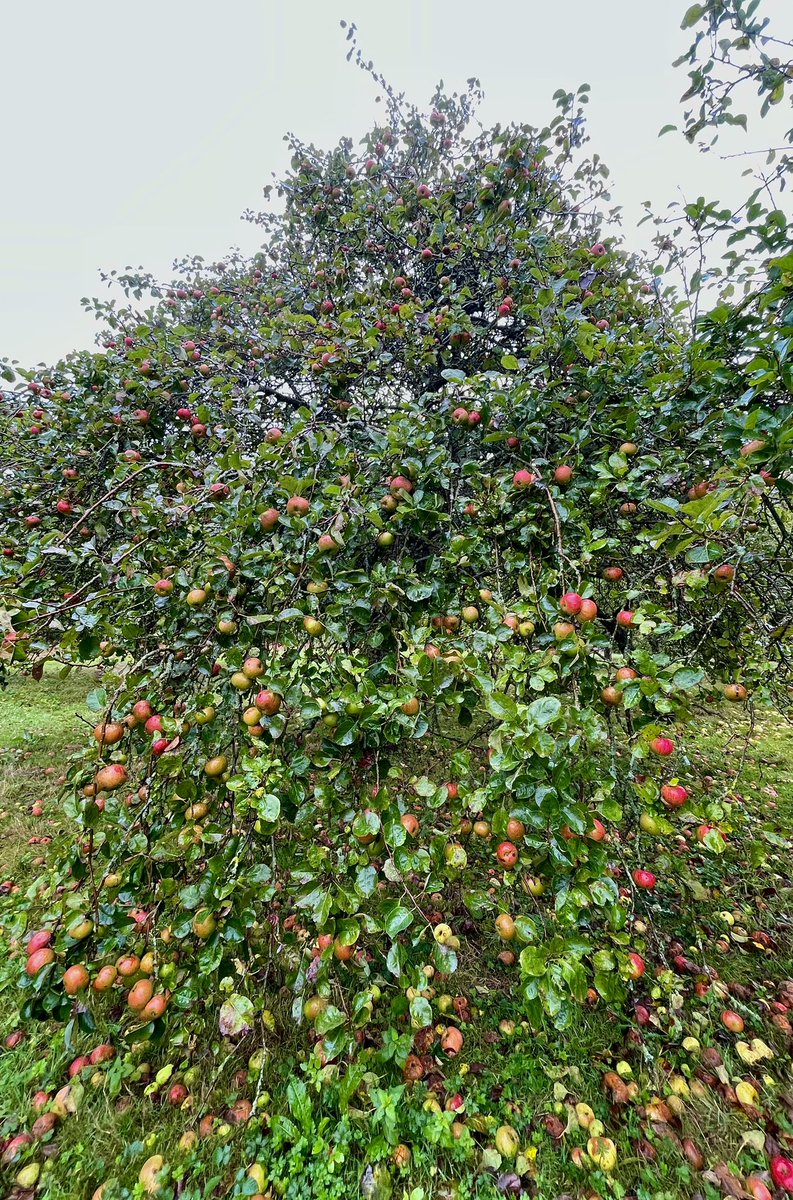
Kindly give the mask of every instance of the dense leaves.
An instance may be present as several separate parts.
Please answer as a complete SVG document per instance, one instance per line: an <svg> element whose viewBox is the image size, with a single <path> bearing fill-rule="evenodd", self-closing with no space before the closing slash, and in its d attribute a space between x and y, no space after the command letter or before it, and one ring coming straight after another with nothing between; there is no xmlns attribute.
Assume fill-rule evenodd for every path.
<svg viewBox="0 0 793 1200"><path fill-rule="evenodd" d="M188 263L172 285L126 275L127 304L96 306L105 328L101 348L21 378L5 396L0 532L5 661L39 673L48 658L71 665L105 659L106 686L92 696L97 728L69 773L68 804L85 831L73 853L18 906L16 933L40 924L52 934L20 983L27 1015L70 1015L63 969L78 963L127 992L126 1026L186 1037L209 1005L226 1033L252 1026L273 988L289 987L296 1020L309 1019L328 1059L353 1050L379 1001L418 1028L431 1022L426 983L494 939L498 913L515 914L499 933L518 947L516 1001L532 1019L546 1012L562 1027L589 987L613 1002L638 970L627 917L637 896L657 883L641 866L638 830L668 819L661 786L687 782L679 731L694 699L721 693L740 703L752 692L787 700L790 664L791 273L784 256L771 262L762 304L717 309L694 330L672 315L649 265L620 251L599 210L604 171L581 156L584 90L559 97L560 114L546 130L512 126L476 133L474 85L462 98L437 94L427 119L386 88L387 118L357 149L345 141L327 155L294 140L292 172L277 189L283 204L260 217L265 246L252 262ZM703 834L705 848L721 848L717 829Z"/></svg>

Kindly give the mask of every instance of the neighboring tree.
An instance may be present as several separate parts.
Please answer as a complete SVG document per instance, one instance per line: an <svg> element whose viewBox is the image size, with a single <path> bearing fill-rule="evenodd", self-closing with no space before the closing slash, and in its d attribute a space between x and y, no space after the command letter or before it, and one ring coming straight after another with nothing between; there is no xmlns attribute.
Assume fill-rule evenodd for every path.
<svg viewBox="0 0 793 1200"><path fill-rule="evenodd" d="M124 1029L187 1036L229 991L246 1022L285 984L330 1059L363 1045L378 1001L386 1019L431 1024L426 978L503 945L502 964L516 975L515 1000L531 1020L564 1023L590 987L611 1002L643 968L643 941L631 918L642 891L672 887L687 867L670 852L663 881L644 869L644 839L666 829L680 803L702 811L676 731L704 697L789 699L791 423L784 351L758 361L791 289L788 267L770 264L769 306L721 306L695 329L674 313L647 263L620 251L604 219L604 168L582 157L585 91L558 94L559 114L546 129L476 126L474 84L461 97L436 93L427 117L385 87L386 116L357 149L347 140L327 154L292 139L292 171L277 189L284 208L258 217L266 243L253 261L189 262L169 287L143 276L121 276L128 303L96 305L106 330L101 348L35 374L6 397L4 485L0 496L0 585L7 615L3 658L38 673L46 661L107 664L90 748L70 766L65 804L83 832L27 896L17 896L6 927L20 936L36 924L51 933L22 980L26 1015L71 1014L63 969L84 963L95 987L129 990ZM115 977L117 960L133 955L134 974ZM712 828L704 847L721 853L725 838Z"/></svg>

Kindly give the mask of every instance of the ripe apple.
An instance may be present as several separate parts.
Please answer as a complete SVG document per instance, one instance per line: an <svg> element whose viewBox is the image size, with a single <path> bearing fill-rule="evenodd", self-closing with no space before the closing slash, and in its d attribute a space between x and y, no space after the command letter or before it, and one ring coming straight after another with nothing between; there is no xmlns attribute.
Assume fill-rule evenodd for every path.
<svg viewBox="0 0 793 1200"><path fill-rule="evenodd" d="M502 841L497 848L496 855L499 863L505 868L510 869L514 867L518 860L518 850L514 843L507 841Z"/></svg>
<svg viewBox="0 0 793 1200"><path fill-rule="evenodd" d="M617 566L611 566L605 568L602 573L604 580L611 582L616 582L623 578L624 574L623 569Z"/></svg>
<svg viewBox="0 0 793 1200"><path fill-rule="evenodd" d="M513 919L509 914L501 912L497 917L495 923L496 929L500 937L506 941L510 941L514 939L516 935L516 927Z"/></svg>
<svg viewBox="0 0 793 1200"><path fill-rule="evenodd" d="M535 481L535 475L526 469L520 469L513 474L513 486L517 489L522 489L527 488L533 485Z"/></svg>
<svg viewBox="0 0 793 1200"><path fill-rule="evenodd" d="M266 531L270 531L278 524L280 517L279 509L272 507L266 510L259 515L259 521L262 527Z"/></svg>
<svg viewBox="0 0 793 1200"><path fill-rule="evenodd" d="M622 610L617 613L616 618L615 619L618 626L625 628L629 628L632 626L635 614L629 610Z"/></svg>
<svg viewBox="0 0 793 1200"><path fill-rule="evenodd" d="M663 802L670 808L676 808L682 806L688 798L689 792L684 786L680 785L664 784L661 788L661 797Z"/></svg>
<svg viewBox="0 0 793 1200"><path fill-rule="evenodd" d="M659 756L665 757L673 754L675 749L675 745L672 739L660 736L656 736L650 741L649 746L652 752Z"/></svg>
<svg viewBox="0 0 793 1200"><path fill-rule="evenodd" d="M747 689L743 685L736 683L725 685L724 692L725 699L734 702L742 702L746 700L748 695Z"/></svg>
<svg viewBox="0 0 793 1200"><path fill-rule="evenodd" d="M310 502L304 497L295 495L289 498L286 505L286 511L291 515L305 516L310 509Z"/></svg>
<svg viewBox="0 0 793 1200"><path fill-rule="evenodd" d="M55 955L53 950L49 947L39 947L32 952L29 956L26 965L26 973L32 977L36 975L43 969L55 960Z"/></svg>
<svg viewBox="0 0 793 1200"><path fill-rule="evenodd" d="M390 480L389 485L390 492L395 496L402 492L411 493L414 486L411 480L403 475L397 475Z"/></svg>
<svg viewBox="0 0 793 1200"><path fill-rule="evenodd" d="M572 592L567 592L560 599L559 606L562 612L568 616L575 616L580 612L583 602L583 598L578 593Z"/></svg>
<svg viewBox="0 0 793 1200"><path fill-rule="evenodd" d="M607 832L603 823L597 818L593 818L593 829L586 834L587 838L595 842L601 842L607 837Z"/></svg>
<svg viewBox="0 0 793 1200"><path fill-rule="evenodd" d="M655 874L648 870L642 869L637 869L632 872L632 877L635 884L638 888L645 890L651 890L655 888L657 881Z"/></svg>
<svg viewBox="0 0 793 1200"><path fill-rule="evenodd" d="M578 619L580 623L587 623L592 621L597 617L598 611L597 605L595 601L589 598L582 599L578 614Z"/></svg>
<svg viewBox="0 0 793 1200"><path fill-rule="evenodd" d="M721 1022L728 1031L735 1033L740 1033L744 1031L745 1027L744 1019L738 1013L733 1010L724 1010L721 1014Z"/></svg>
<svg viewBox="0 0 793 1200"><path fill-rule="evenodd" d="M735 576L735 566L725 563L716 567L713 572L714 579L721 583L728 583L732 582Z"/></svg>
<svg viewBox="0 0 793 1200"><path fill-rule="evenodd" d="M556 467L554 471L554 478L557 483L562 486L568 485L573 478L574 472L570 465L563 464Z"/></svg>
<svg viewBox="0 0 793 1200"><path fill-rule="evenodd" d="M600 242L596 242L590 249L590 254L595 257L600 257L606 254L607 252L605 245Z"/></svg>
<svg viewBox="0 0 793 1200"><path fill-rule="evenodd" d="M642 977L645 972L645 962L642 956L635 952L631 951L628 955L628 963L626 967L626 973L630 979L636 980Z"/></svg>
<svg viewBox="0 0 793 1200"><path fill-rule="evenodd" d="M776 1154L771 1157L770 1166L770 1171L772 1180L776 1186L789 1193L793 1193L793 1161L786 1157L779 1154Z"/></svg>
<svg viewBox="0 0 793 1200"><path fill-rule="evenodd" d="M604 703L610 706L618 706L622 704L624 699L623 693L613 686L608 686L601 691L601 698Z"/></svg>

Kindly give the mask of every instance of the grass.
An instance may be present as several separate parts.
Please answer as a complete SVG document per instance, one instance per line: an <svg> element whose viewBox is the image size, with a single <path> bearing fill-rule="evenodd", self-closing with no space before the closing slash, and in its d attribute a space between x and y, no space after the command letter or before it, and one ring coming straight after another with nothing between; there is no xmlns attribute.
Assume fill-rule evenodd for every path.
<svg viewBox="0 0 793 1200"><path fill-rule="evenodd" d="M539 1200L593 1195L668 1200L722 1195L717 1170L741 1178L768 1165L761 1132L793 1137L793 1103L787 1096L791 1037L769 1017L778 982L793 975L790 833L793 828L793 730L775 714L763 713L752 727L743 709L726 709L699 722L689 740L690 774L706 780L706 812L740 847L740 854L704 855L696 871L702 890L689 892L686 861L669 838L647 839L641 848L671 879L648 910L647 957L659 963L660 975L643 979L635 992L650 1014L649 1024L638 1028L632 1007L611 1011L601 1002L582 1005L563 1034L551 1028L503 1030L498 1023L515 1018L514 977L491 962L465 962L448 986L471 1001L471 1021L460 1022L467 1040L459 1059L445 1061L442 1097L463 1099L461 1110L434 1112L426 1087L403 1091L398 1074L374 1054L358 1087L345 1096L338 1069L322 1070L289 1030L287 999L274 1013L279 1034L262 1074L256 1066L245 1082L234 1076L240 1065L208 1027L203 1045L153 1045L104 1071L86 1072L72 1095L79 1107L51 1136L4 1169L11 1195L30 1196L12 1181L27 1162L40 1164L39 1190L53 1200L81 1200L106 1181L104 1200L129 1200L142 1194L137 1174L148 1155L160 1153L170 1169L161 1196L185 1200L253 1194L245 1171L258 1160L273 1183L264 1193L301 1200L369 1195L372 1200L487 1200L503 1194L512 1169ZM39 683L16 676L0 699L0 875L25 890L36 878L36 861L47 848L28 844L30 836L59 836L69 832L57 799L63 769L79 740L93 673L81 671L62 679L50 673ZM32 1125L31 1098L40 1087L50 1094L65 1081L66 1067L84 1043L95 1044L103 1029L86 1035L74 1026L69 1045L62 1028L42 1024L0 1057L0 1138ZM240 1096L253 1095L258 1084L268 1090L264 1105L250 1122L181 1147L182 1135L209 1111L221 1119ZM762 1038L774 1056L753 1066L744 1062L718 1019L724 1006L737 1009L747 1020L745 1039ZM722 980L698 997L692 980L663 969L675 938L698 964L717 970ZM146 1094L159 1068L171 1063L177 1080L190 1068L192 1105L185 1110L163 1102L162 1089ZM17 1028L15 964L0 966L0 1027L4 1036ZM619 1161L613 1175L578 1157L594 1131L613 1139ZM494 1130L502 1124L518 1129L521 1155L515 1161L493 1157ZM687 1036L720 1052L724 1065L719 1074L704 1068L700 1051L683 1046ZM758 1090L757 1113L740 1106L730 1088L751 1078ZM603 1081L608 1072L617 1072L636 1094L616 1104ZM409 1145L413 1156L407 1169L388 1165L395 1138ZM706 1170L695 1170L681 1148L690 1137L706 1158ZM388 1166L388 1184L366 1172L376 1162ZM756 943L758 930L773 939L771 949ZM45 810L39 819L29 814L37 800Z"/></svg>

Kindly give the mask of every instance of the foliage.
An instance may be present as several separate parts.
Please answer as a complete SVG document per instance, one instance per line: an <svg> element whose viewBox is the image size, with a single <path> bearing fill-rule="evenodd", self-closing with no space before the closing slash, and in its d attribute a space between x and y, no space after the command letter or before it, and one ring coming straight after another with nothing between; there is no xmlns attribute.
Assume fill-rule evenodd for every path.
<svg viewBox="0 0 793 1200"><path fill-rule="evenodd" d="M684 16L683 29L694 29L694 41L674 65L690 65L689 85L681 100L695 104L684 111L682 133L704 153L715 152L724 127L737 126L748 134L750 118L770 118L779 144L738 152L726 157L747 159L749 165L742 174L752 182L743 203L735 208L716 198L699 197L682 205L671 205L672 215L655 221L659 228L656 244L659 260L684 277L690 310L695 318L702 309L700 293L716 293L725 300L742 288L747 295L735 315L757 308L761 324L771 326L765 307L774 308L779 296L765 294L770 268L772 285L780 276L789 283L791 269L789 223L784 197L793 167L793 124L786 130L785 108L793 110L793 37L773 23L758 0L707 0L691 5ZM760 102L756 112L735 112L735 102L750 109L752 91ZM663 127L662 135L677 129L673 124Z"/></svg>
<svg viewBox="0 0 793 1200"><path fill-rule="evenodd" d="M387 117L356 150L348 140L325 154L292 138L292 171L276 190L284 205L259 216L265 246L252 262L190 263L169 287L135 274L120 277L128 301L96 305L105 328L101 348L22 378L7 395L1 440L7 456L0 506L6 662L40 673L46 659L106 663L105 684L90 696L96 735L68 776L64 810L81 825L78 841L17 903L11 932L51 931L53 961L19 975L23 1014L90 1028L92 1013L63 988L64 969L84 963L91 977L133 955L137 970L113 983L108 1003L127 994L122 1037L186 1046L230 1004L241 1023L266 1028L273 996L286 987L295 1021L309 1024L321 1061L352 1058L371 1036L377 1010L389 1031L377 1052L408 1070L411 1032L431 1026L434 987L489 941L500 912L517 947L515 1002L535 1025L547 1015L562 1029L588 994L617 1002L637 967L631 939L631 906L655 876L626 870L623 847L640 821L666 820L660 787L686 777L686 757L673 741L695 698L715 691L787 701L790 679L791 272L786 256L771 258L764 293L749 306L722 304L691 328L666 302L647 264L621 251L603 222L604 170L581 154L584 89L558 97L559 115L546 127L476 127L474 83L463 96L436 94L427 118L386 87ZM719 829L704 830L705 850L721 852Z"/></svg>

